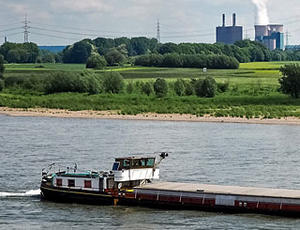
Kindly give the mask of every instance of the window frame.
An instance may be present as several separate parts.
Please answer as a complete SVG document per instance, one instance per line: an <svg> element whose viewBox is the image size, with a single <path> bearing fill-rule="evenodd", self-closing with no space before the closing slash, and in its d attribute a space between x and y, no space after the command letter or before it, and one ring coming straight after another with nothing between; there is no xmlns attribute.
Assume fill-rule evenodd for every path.
<svg viewBox="0 0 300 230"><path fill-rule="evenodd" d="M68 187L75 187L75 179L68 179ZM71 182L72 182L72 183L71 184Z"/></svg>
<svg viewBox="0 0 300 230"><path fill-rule="evenodd" d="M62 178L56 178L56 185L57 187L61 187L62 186L62 182L63 182Z"/></svg>
<svg viewBox="0 0 300 230"><path fill-rule="evenodd" d="M92 188L92 181L90 180L84 180L84 188Z"/></svg>

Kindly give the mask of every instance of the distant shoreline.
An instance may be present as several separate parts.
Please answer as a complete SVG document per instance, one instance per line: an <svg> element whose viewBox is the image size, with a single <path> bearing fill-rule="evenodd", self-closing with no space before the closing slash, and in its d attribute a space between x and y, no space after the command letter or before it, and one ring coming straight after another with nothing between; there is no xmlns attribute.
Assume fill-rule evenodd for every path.
<svg viewBox="0 0 300 230"><path fill-rule="evenodd" d="M173 121L198 122L204 122L227 123L237 123L258 124L293 125L300 125L300 118L294 117L289 117L278 119L279 118L273 119L251 118L251 119L236 117L215 117L207 115L200 117L195 116L197 115L185 114L164 114L148 113L133 115L123 115L118 113L118 111L96 111L90 110L76 111L72 111L61 109L34 108L26 109L20 108L16 108L0 107L0 114L11 116L38 117L45 117L68 118L80 118L103 119L128 120L140 120Z"/></svg>

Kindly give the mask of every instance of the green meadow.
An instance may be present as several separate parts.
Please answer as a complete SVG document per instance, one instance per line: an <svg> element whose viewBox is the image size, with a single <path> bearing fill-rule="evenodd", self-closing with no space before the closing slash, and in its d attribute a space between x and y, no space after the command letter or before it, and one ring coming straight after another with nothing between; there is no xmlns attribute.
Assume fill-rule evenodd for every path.
<svg viewBox="0 0 300 230"><path fill-rule="evenodd" d="M128 66L109 68L102 70L86 70L85 65L79 64L7 64L4 76L5 78L12 77L43 76L48 77L47 73L58 71L70 71L74 72L91 71L97 74L110 71L119 72L125 80L125 84L131 83L150 81L154 82L156 78L165 78L171 86L179 78L185 79L200 78L211 76L219 83L229 83L229 89L223 93L219 93L213 98L201 98L194 96L176 96L174 92L170 91L166 97L162 98L158 98L153 94L149 96L138 92L128 94L125 90L119 94L104 94L90 95L82 93L69 93L51 94L47 95L40 92L33 92L16 87L6 88L0 93L0 106L16 107L21 108L32 108L37 107L67 109L72 110L117 110L124 114L135 114L148 112L194 114L200 116L207 114L218 116L274 118L291 116L300 117L300 100L292 98L283 94L278 91L279 85L278 79L281 77L279 68L289 62L261 62L259 63L247 63L241 64L239 69L235 70L209 70L204 73L202 69L182 68L170 68L136 67Z"/></svg>

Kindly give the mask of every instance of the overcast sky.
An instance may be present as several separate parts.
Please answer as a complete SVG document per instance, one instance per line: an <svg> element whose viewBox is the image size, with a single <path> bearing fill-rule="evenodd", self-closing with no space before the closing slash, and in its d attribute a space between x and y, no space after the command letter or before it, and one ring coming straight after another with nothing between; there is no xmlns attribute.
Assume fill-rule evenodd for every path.
<svg viewBox="0 0 300 230"><path fill-rule="evenodd" d="M125 36L130 37L139 36L156 37L156 25L159 18L161 33L161 42L198 42L215 43L215 27L221 24L221 13L227 13L227 23L231 25L231 14L236 12L238 24L244 26L244 37L253 38L254 34L253 26L255 22L255 7L250 0L135 0L16 0L0 0L0 45L4 40L6 34L10 42L23 42L22 28L25 14L27 13L30 23L30 30L29 40L40 45L64 45L71 44L83 38L108 37L118 37ZM300 44L300 0L269 0L268 7L271 23L283 23L291 35L289 39L289 44Z"/></svg>

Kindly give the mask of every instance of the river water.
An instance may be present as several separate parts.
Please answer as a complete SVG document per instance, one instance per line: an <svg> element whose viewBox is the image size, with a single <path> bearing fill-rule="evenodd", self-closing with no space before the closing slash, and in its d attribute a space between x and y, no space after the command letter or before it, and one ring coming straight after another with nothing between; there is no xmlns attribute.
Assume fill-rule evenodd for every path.
<svg viewBox="0 0 300 230"><path fill-rule="evenodd" d="M300 229L300 219L294 219L279 217L250 214L243 214L235 215L194 211L159 210L139 207L122 207L69 204L59 204L50 202L40 201L38 188L40 181L41 169L51 163L56 162L72 166L77 161L79 169L109 170L115 157L127 156L136 153L152 153L162 151L171 152L170 156L161 165L161 179L168 181L187 182L296 189L300 189L300 144L300 126L235 124L152 121L137 121L28 117L12 117L0 115L0 229L110 229Z"/></svg>

